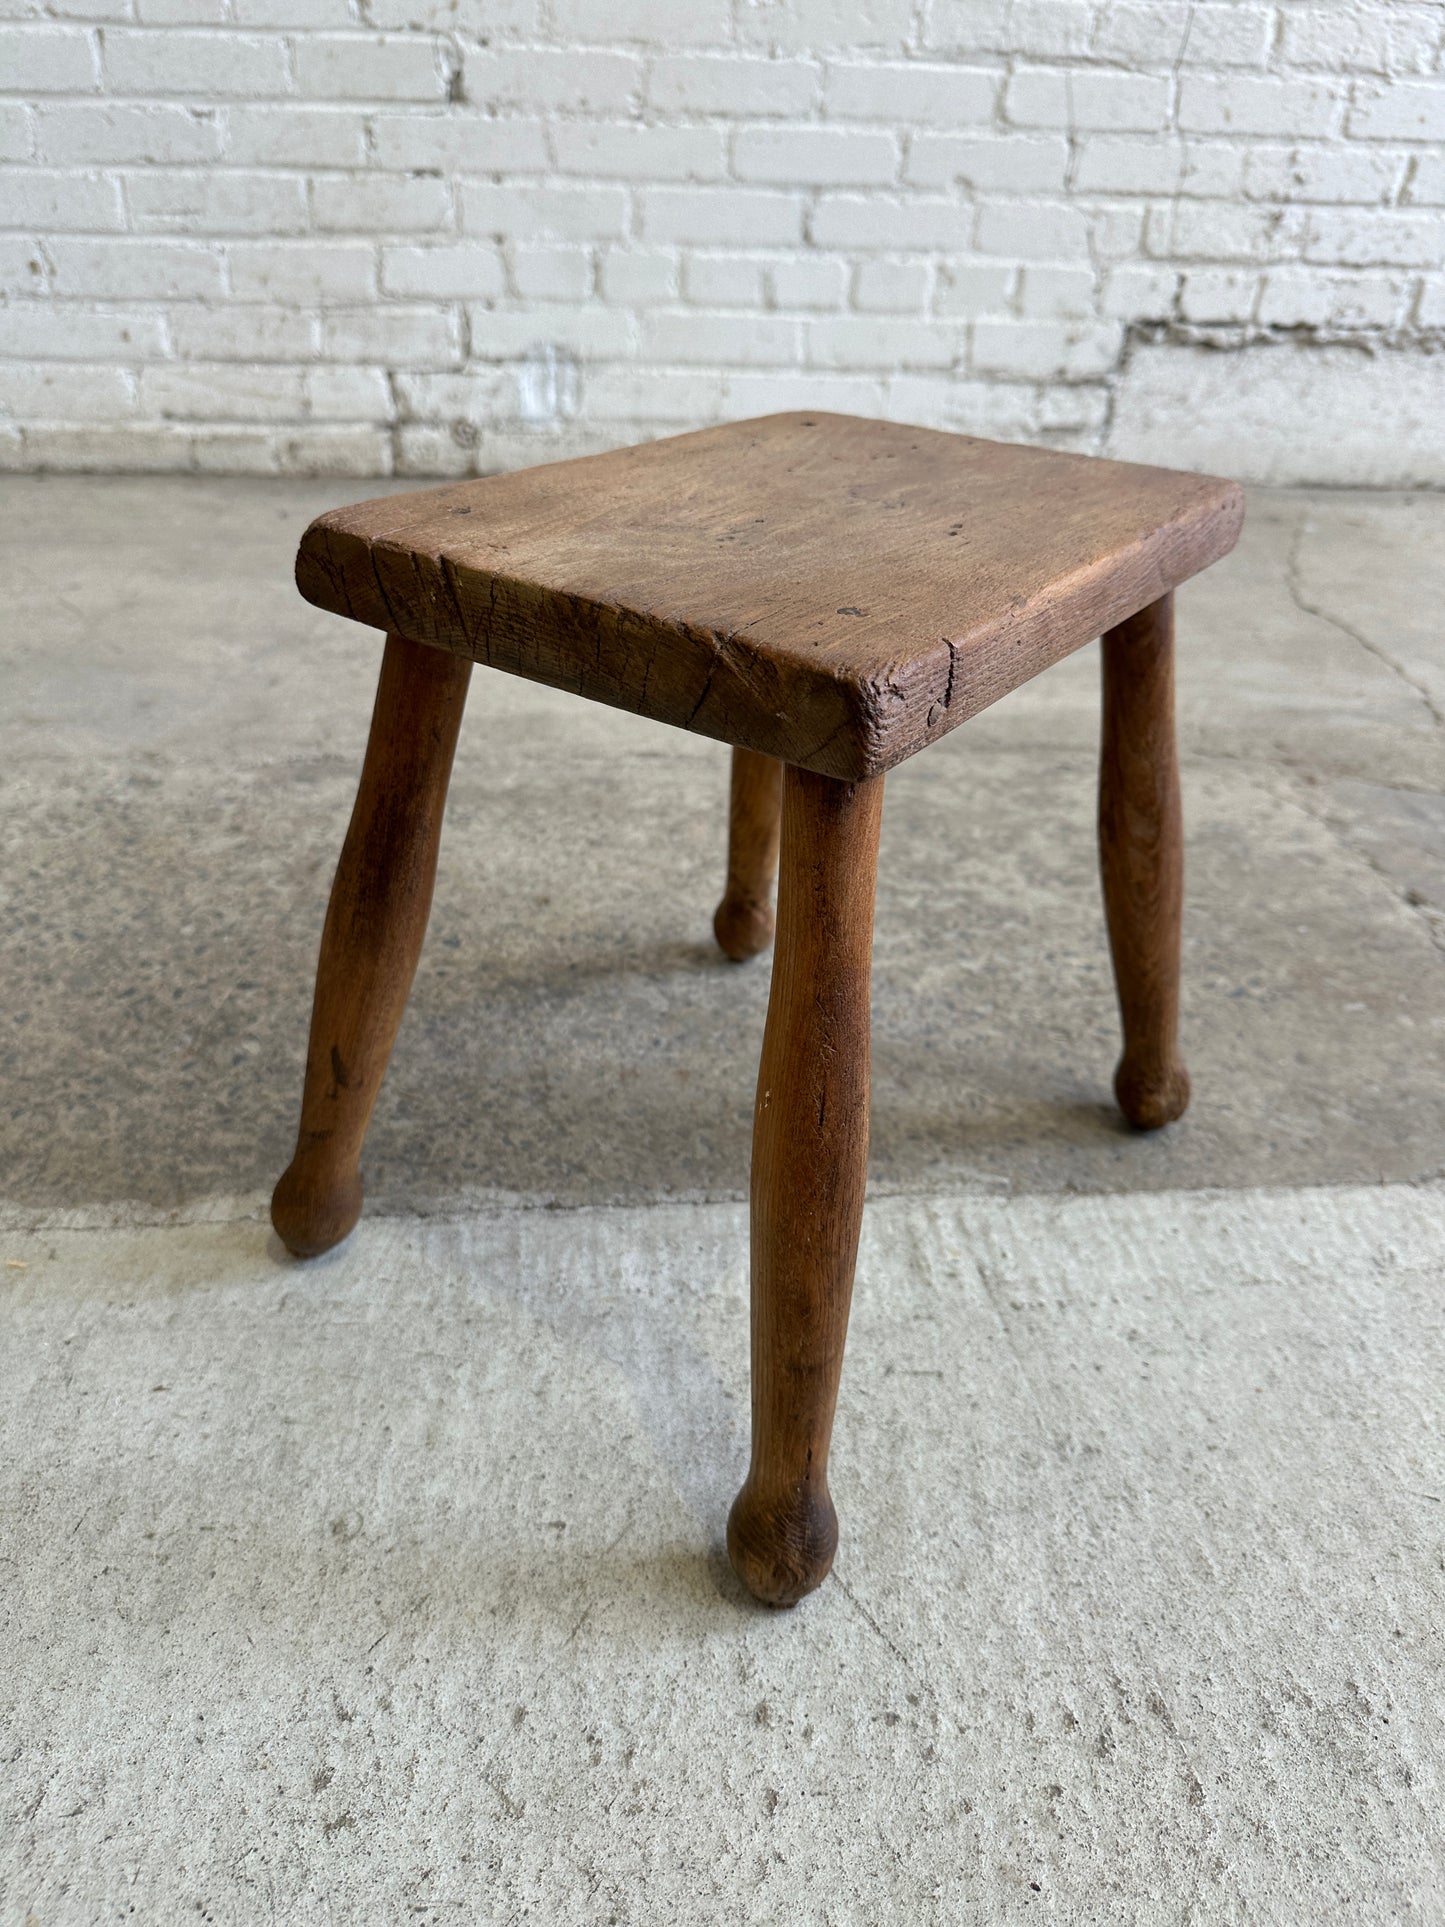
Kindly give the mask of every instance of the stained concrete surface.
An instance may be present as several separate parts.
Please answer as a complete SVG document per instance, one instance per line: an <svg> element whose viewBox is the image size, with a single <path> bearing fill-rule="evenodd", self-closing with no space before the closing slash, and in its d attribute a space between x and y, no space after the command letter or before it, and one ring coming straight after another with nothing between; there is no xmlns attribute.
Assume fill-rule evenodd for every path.
<svg viewBox="0 0 1445 1927"><path fill-rule="evenodd" d="M458 761L430 941L368 1146L369 1215L347 1248L309 1268L289 1264L264 1225L265 1190L290 1149L316 941L367 725L377 640L302 605L288 578L297 529L347 485L67 478L0 482L0 542L14 620L0 642L0 1330L0 1919L640 1921L1429 1921L1445 1919L1442 1371L1445 911L1445 499L1256 493L1240 552L1180 594L1180 698L1189 852L1185 1035L1197 1102L1182 1126L1150 1140L1120 1130L1107 1099L1117 1039L1091 845L1097 661L1089 649L889 778L876 942L872 1185L833 1470L845 1535L835 1580L791 1616L752 1610L725 1568L720 1528L746 1456L745 1168L768 963L729 967L710 948L727 767L720 748L479 671Z"/></svg>

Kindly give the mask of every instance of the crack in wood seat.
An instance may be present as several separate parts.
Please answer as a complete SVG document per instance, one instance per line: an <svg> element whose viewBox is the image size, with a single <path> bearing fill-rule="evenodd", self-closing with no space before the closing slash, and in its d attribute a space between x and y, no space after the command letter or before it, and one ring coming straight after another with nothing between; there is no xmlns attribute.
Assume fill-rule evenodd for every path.
<svg viewBox="0 0 1445 1927"><path fill-rule="evenodd" d="M729 958L755 956L776 935L777 949L757 1085L751 1180L753 1421L751 1465L728 1520L728 1553L745 1585L769 1604L791 1605L827 1576L838 1537L826 1472L863 1202L868 1143L870 966L883 772L1096 636L1103 636L1098 853L1123 1034L1114 1092L1131 1125L1159 1129L1183 1113L1191 1091L1177 1041L1183 843L1173 711L1173 589L1232 548L1242 519L1242 493L1228 481L824 414L796 413L706 430L637 448L360 504L319 517L301 540L296 580L312 603L388 631L366 759L323 930L296 1151L273 1196L272 1222L292 1253L312 1256L346 1237L362 1210L361 1148L423 942L451 764L474 660L733 744L726 885L713 928Z"/></svg>
<svg viewBox="0 0 1445 1927"><path fill-rule="evenodd" d="M846 781L880 774L1221 557L1235 544L1244 508L1238 486L1212 478L823 413L789 413L416 494L386 497L323 515L306 532L297 561L297 586L315 605L487 664Z"/></svg>

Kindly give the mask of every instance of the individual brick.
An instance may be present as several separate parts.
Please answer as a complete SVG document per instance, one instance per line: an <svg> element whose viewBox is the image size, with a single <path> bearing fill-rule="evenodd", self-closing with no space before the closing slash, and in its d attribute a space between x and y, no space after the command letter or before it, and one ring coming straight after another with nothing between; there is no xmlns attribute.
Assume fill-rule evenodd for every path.
<svg viewBox="0 0 1445 1927"><path fill-rule="evenodd" d="M727 138L720 129L701 127L667 127L636 123L558 122L551 130L552 155L558 172L590 180L655 181L722 181L728 176Z"/></svg>
<svg viewBox="0 0 1445 1927"><path fill-rule="evenodd" d="M53 287L57 295L112 299L187 299L220 297L225 287L220 249L202 244L159 239L58 237L49 241L47 250L54 264Z"/></svg>
<svg viewBox="0 0 1445 1927"><path fill-rule="evenodd" d="M1062 135L1031 138L1017 135L920 133L912 138L905 175L910 184L935 188L959 183L978 193L1031 194L1059 195L1064 191L1069 161L1069 143Z"/></svg>
<svg viewBox="0 0 1445 1927"><path fill-rule="evenodd" d="M113 366L93 366L63 361L0 362L0 411L15 419L66 421L124 420L136 414L134 383L129 373Z"/></svg>
<svg viewBox="0 0 1445 1927"><path fill-rule="evenodd" d="M733 116L742 103L749 118L769 116L802 117L813 109L822 86L822 69L812 61L729 55L684 56L660 55L652 64L646 97L653 108L670 113Z"/></svg>
<svg viewBox="0 0 1445 1927"><path fill-rule="evenodd" d="M1338 80L1287 79L1239 74L1222 76L1188 73L1181 78L1177 120L1181 129L1192 132L1289 136L1324 136L1334 129L1342 111L1343 89Z"/></svg>
<svg viewBox="0 0 1445 1927"><path fill-rule="evenodd" d="M701 187L697 188L649 188L638 195L642 235L646 240L703 246L796 245L802 238L804 203L801 196L757 190Z"/></svg>
<svg viewBox="0 0 1445 1927"><path fill-rule="evenodd" d="M1428 80L1396 81L1386 85L1358 84L1346 124L1352 138L1370 140L1445 141L1445 80Z"/></svg>
<svg viewBox="0 0 1445 1927"><path fill-rule="evenodd" d="M1185 260L1205 259L1223 262L1273 262L1297 256L1308 226L1305 210L1243 207L1230 203L1180 202L1171 210L1158 210L1162 218L1157 229L1151 218L1149 251Z"/></svg>
<svg viewBox="0 0 1445 1927"><path fill-rule="evenodd" d="M899 148L895 139L890 133L827 127L785 128L755 127L739 129L733 140L734 171L740 181L753 181L782 186L825 186L842 188L892 183L899 170Z"/></svg>
<svg viewBox="0 0 1445 1927"><path fill-rule="evenodd" d="M625 236L629 225L629 205L626 191L619 187L580 187L509 186L488 182L462 181L459 186L462 232L520 239L600 240Z"/></svg>
<svg viewBox="0 0 1445 1927"><path fill-rule="evenodd" d="M6 92L24 96L94 92L98 81L95 44L92 35L81 26L7 22L0 25L0 84Z"/></svg>
<svg viewBox="0 0 1445 1927"><path fill-rule="evenodd" d="M1445 211L1342 211L1319 209L1311 212L1308 239L1302 253L1306 262L1359 267L1400 266L1434 270L1445 260Z"/></svg>
<svg viewBox="0 0 1445 1927"><path fill-rule="evenodd" d="M1307 146L1252 145L1245 158L1244 189L1251 199L1325 203L1382 203L1394 198L1405 176L1409 161L1409 150L1357 148L1342 142Z"/></svg>
<svg viewBox="0 0 1445 1927"><path fill-rule="evenodd" d="M852 248L883 251L955 249L967 242L973 219L972 211L951 199L932 197L896 197L879 194L863 195L827 194L821 196L809 224L812 243L825 248Z"/></svg>
<svg viewBox="0 0 1445 1927"><path fill-rule="evenodd" d="M370 171L358 174L340 174L315 178L310 185L311 213L314 226L320 231L394 234L418 232L444 234L454 226L450 183L438 176L391 175Z"/></svg>
<svg viewBox="0 0 1445 1927"><path fill-rule="evenodd" d="M257 106L237 104L224 110L227 160L237 165L348 168L361 165L366 158L366 118L354 109L301 106Z"/></svg>
<svg viewBox="0 0 1445 1927"><path fill-rule="evenodd" d="M947 368L964 358L966 344L962 327L947 320L927 320L890 316L844 315L814 319L806 323L806 357L813 366L842 369Z"/></svg>
<svg viewBox="0 0 1445 1927"><path fill-rule="evenodd" d="M302 369L278 365L252 367L230 363L175 363L143 369L140 379L142 409L160 418L201 421L292 422L299 418L303 408Z"/></svg>
<svg viewBox="0 0 1445 1927"><path fill-rule="evenodd" d="M917 63L871 62L830 63L825 73L824 108L831 119L881 121L903 130L930 127L952 130L990 123L995 115L1001 80L997 71Z"/></svg>
<svg viewBox="0 0 1445 1927"><path fill-rule="evenodd" d="M310 100L434 100L446 96L449 76L438 41L400 34L298 34L294 46L297 93Z"/></svg>
<svg viewBox="0 0 1445 1927"><path fill-rule="evenodd" d="M462 342L461 311L457 305L374 303L355 308L329 308L319 315L319 355L326 360L368 362L388 366L446 367L460 359Z"/></svg>
<svg viewBox="0 0 1445 1927"><path fill-rule="evenodd" d="M3 330L6 353L18 361L86 361L107 364L164 358L169 351L165 317L153 308L120 309L60 301L15 299L6 305Z"/></svg>
<svg viewBox="0 0 1445 1927"><path fill-rule="evenodd" d="M1263 67L1269 55L1275 18L1270 8L1243 0L1227 0L1222 4L1205 4L1196 2L1189 11L1187 36L1181 58L1184 65L1204 68ZM1291 15L1285 11L1286 32Z"/></svg>
<svg viewBox="0 0 1445 1927"><path fill-rule="evenodd" d="M231 289L238 301L255 300L286 304L322 305L333 300L354 301L373 295L376 290L376 251L369 242L307 241L230 242L227 249Z"/></svg>
<svg viewBox="0 0 1445 1927"><path fill-rule="evenodd" d="M738 313L704 313L692 311L681 314L654 312L642 316L639 323L639 348L644 360L666 365L770 366L795 364L799 354L799 323L785 316Z"/></svg>
<svg viewBox="0 0 1445 1927"><path fill-rule="evenodd" d="M1309 327L1321 330L1367 330L1394 327L1407 308L1412 284L1407 276L1327 274L1300 268L1271 269L1266 277L1256 317L1262 325L1273 327Z"/></svg>
<svg viewBox="0 0 1445 1927"><path fill-rule="evenodd" d="M83 425L31 422L23 428L23 467L56 472L164 472L191 467L194 452L192 435L184 425L151 423L90 423Z"/></svg>
<svg viewBox="0 0 1445 1927"><path fill-rule="evenodd" d="M545 121L513 116L489 118L468 109L453 109L445 113L378 114L370 118L370 157L375 167L385 170L427 170L463 176L495 172L512 176L544 173L551 167Z"/></svg>
<svg viewBox="0 0 1445 1927"><path fill-rule="evenodd" d="M381 253L381 285L385 294L413 299L485 299L502 295L506 286L502 255L495 245L469 242L425 247L413 245L383 246Z"/></svg>
<svg viewBox="0 0 1445 1927"><path fill-rule="evenodd" d="M292 306L232 303L222 307L201 303L178 304L170 318L170 335L176 355L183 360L305 363L315 351L319 326L314 312Z"/></svg>
<svg viewBox="0 0 1445 1927"><path fill-rule="evenodd" d="M1011 48L1024 58L1051 58L1083 55L1089 47L1096 9L1086 0L1013 0L1008 19L1008 34Z"/></svg>
<svg viewBox="0 0 1445 1927"><path fill-rule="evenodd" d="M213 169L151 169L126 174L126 201L132 228L138 233L169 233L184 236L243 234L300 234L309 226L304 179L298 174Z"/></svg>
<svg viewBox="0 0 1445 1927"><path fill-rule="evenodd" d="M175 95L190 99L206 96L248 98L281 96L291 90L285 43L280 37L238 32L192 32L168 28L153 30L118 28L107 30L104 39L104 69L107 85L116 95Z"/></svg>
<svg viewBox="0 0 1445 1927"><path fill-rule="evenodd" d="M923 44L929 49L954 54L993 54L1007 56L1018 52L1010 26L1011 0L933 0L933 4L925 10L923 25Z"/></svg>
<svg viewBox="0 0 1445 1927"><path fill-rule="evenodd" d="M1333 72L1428 73L1434 69L1441 39L1439 6L1405 4L1403 0L1390 0L1389 4L1347 6L1330 4L1314 6L1291 5L1281 12L1281 54L1289 65Z"/></svg>
<svg viewBox="0 0 1445 1927"><path fill-rule="evenodd" d="M401 419L475 424L499 406L514 402L516 384L504 369L483 364L458 372L399 371L393 383L401 405Z"/></svg>
<svg viewBox="0 0 1445 1927"><path fill-rule="evenodd" d="M598 114L628 110L641 98L644 73L643 63L633 55L615 52L542 49L485 48L467 50L460 79L466 100L490 113L515 112L546 115L559 112Z"/></svg>
<svg viewBox="0 0 1445 1927"><path fill-rule="evenodd" d="M96 173L34 168L16 168L8 175L4 190L4 218L7 225L41 230L98 231L121 231L125 225L125 213L117 180Z"/></svg>
<svg viewBox="0 0 1445 1927"><path fill-rule="evenodd" d="M1196 9L1180 7L1175 0L1156 0L1155 4L1107 4L1096 23L1088 48L1096 58L1120 64L1131 69L1174 66L1181 58ZM1215 10L1230 11L1225 6Z"/></svg>

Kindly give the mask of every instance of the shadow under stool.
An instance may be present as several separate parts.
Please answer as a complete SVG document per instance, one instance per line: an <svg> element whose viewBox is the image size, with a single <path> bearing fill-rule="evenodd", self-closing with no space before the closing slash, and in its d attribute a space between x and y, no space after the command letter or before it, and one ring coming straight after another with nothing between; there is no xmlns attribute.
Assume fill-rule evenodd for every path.
<svg viewBox="0 0 1445 1927"><path fill-rule="evenodd" d="M1183 1113L1190 1085L1176 1046L1183 852L1173 710L1172 589L1232 549L1244 514L1240 489L1223 480L822 413L789 413L324 514L303 535L296 580L308 601L388 633L367 752L322 936L297 1148L273 1195L273 1225L293 1254L313 1256L345 1238L361 1212L360 1151L423 943L450 769L474 661L732 744L728 881L714 924L721 949L739 961L767 947L777 872L777 946L757 1089L751 1174L752 1458L728 1522L728 1553L741 1580L764 1602L791 1605L828 1575L838 1535L826 1470L863 1204L869 1128L869 987L877 853L885 771L1097 636L1104 638L1098 847L1124 1040L1114 1091L1131 1123L1153 1130Z"/></svg>

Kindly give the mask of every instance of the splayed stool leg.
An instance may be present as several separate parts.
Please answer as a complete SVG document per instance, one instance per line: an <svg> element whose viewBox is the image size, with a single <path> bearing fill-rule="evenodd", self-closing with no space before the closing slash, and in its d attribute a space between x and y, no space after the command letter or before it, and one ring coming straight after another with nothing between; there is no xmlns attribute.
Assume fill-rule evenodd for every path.
<svg viewBox="0 0 1445 1927"><path fill-rule="evenodd" d="M361 782L329 901L318 965L296 1152L272 1195L272 1222L283 1243L297 1256L315 1256L345 1239L360 1215L363 1191L359 1162L362 1144L405 1007L426 930L448 784L472 663L394 634L387 639Z"/></svg>

